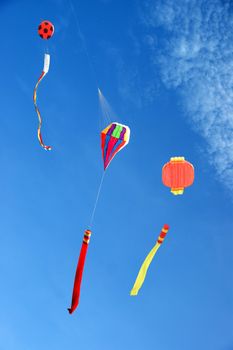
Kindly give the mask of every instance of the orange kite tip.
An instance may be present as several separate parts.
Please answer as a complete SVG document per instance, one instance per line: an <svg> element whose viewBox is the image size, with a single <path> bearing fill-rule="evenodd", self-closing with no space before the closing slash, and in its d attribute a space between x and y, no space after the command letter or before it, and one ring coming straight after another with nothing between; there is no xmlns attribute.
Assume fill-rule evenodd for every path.
<svg viewBox="0 0 233 350"><path fill-rule="evenodd" d="M169 230L170 226L168 224L164 224L164 229Z"/></svg>

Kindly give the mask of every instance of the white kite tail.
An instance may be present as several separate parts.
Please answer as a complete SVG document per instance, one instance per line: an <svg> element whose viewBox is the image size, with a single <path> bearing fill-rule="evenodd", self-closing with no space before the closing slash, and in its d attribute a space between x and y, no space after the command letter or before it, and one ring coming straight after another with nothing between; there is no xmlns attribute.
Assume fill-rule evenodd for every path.
<svg viewBox="0 0 233 350"><path fill-rule="evenodd" d="M45 54L44 57L44 66L43 71L46 75L48 73L50 65L50 56L49 54Z"/></svg>

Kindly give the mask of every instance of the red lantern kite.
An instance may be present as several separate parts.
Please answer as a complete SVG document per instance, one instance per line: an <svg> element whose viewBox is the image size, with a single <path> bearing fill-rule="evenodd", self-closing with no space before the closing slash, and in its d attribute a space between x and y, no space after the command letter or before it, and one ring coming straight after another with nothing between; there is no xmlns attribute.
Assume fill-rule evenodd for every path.
<svg viewBox="0 0 233 350"><path fill-rule="evenodd" d="M194 180L194 168L192 164L187 161L186 161L184 157L172 157L169 162L164 165L162 171L162 181L164 185L171 188L171 192L175 195L179 195L183 194L184 190L184 188L192 185Z"/></svg>

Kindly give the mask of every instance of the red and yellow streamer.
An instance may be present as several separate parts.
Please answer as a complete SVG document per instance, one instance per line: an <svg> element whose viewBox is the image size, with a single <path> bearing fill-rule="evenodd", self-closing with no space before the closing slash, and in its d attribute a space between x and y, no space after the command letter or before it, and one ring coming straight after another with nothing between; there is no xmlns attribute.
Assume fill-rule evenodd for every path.
<svg viewBox="0 0 233 350"><path fill-rule="evenodd" d="M42 123L42 118L39 109L37 105L37 90L40 83L49 70L50 60L50 55L46 54L45 53L44 60L44 67L42 72L38 80L34 89L33 98L33 100L36 112L38 117L38 121L39 121L37 133L39 142L40 144L45 150L49 151L53 148L50 146L48 146L44 144L42 137L41 131Z"/></svg>

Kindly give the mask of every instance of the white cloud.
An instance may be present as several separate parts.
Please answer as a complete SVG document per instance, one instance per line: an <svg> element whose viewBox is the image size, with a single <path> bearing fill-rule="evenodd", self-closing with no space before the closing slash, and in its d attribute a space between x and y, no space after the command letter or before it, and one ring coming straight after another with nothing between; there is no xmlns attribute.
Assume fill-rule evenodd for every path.
<svg viewBox="0 0 233 350"><path fill-rule="evenodd" d="M211 163L216 169L218 175L228 188L233 189L233 9L230 1L208 0L148 0L144 7L143 21L148 31L144 40L150 48L154 64L160 67L162 80L168 88L178 88L183 98L185 112L195 127L206 140Z"/></svg>

